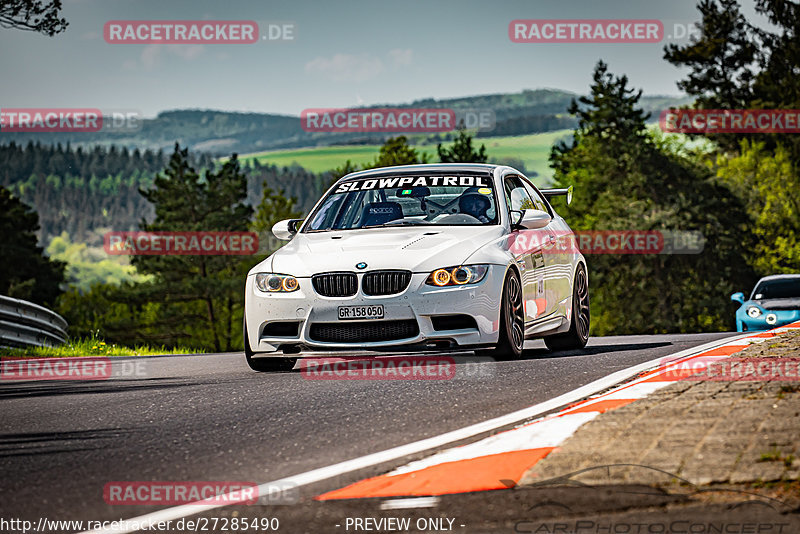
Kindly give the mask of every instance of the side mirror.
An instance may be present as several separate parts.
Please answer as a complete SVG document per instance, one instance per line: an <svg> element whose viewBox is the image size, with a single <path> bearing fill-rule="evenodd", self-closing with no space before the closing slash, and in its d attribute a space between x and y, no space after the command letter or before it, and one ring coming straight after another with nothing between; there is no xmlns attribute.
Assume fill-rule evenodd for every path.
<svg viewBox="0 0 800 534"><path fill-rule="evenodd" d="M745 297L743 293L742 292L738 292L731 295L731 301L736 302L742 305L745 301Z"/></svg>
<svg viewBox="0 0 800 534"><path fill-rule="evenodd" d="M527 209L522 212L521 220L515 225L525 229L534 230L543 228L551 222L552 218L547 212L535 209Z"/></svg>
<svg viewBox="0 0 800 534"><path fill-rule="evenodd" d="M297 219L286 219L275 224L272 228L272 232L275 237L281 240L291 240L297 232L297 226L303 220Z"/></svg>

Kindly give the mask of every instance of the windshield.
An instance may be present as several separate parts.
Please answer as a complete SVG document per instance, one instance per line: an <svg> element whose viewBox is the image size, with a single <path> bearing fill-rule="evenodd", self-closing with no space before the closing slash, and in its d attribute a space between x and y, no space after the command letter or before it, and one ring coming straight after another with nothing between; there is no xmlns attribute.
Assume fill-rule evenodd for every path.
<svg viewBox="0 0 800 534"><path fill-rule="evenodd" d="M754 292L753 300L794 298L800 298L800 278L789 279L773 280L759 283Z"/></svg>
<svg viewBox="0 0 800 534"><path fill-rule="evenodd" d="M497 212L492 179L486 176L462 175L458 176L407 176L368 178L341 183L328 195L311 216L305 232L413 225L488 225L497 223Z"/></svg>

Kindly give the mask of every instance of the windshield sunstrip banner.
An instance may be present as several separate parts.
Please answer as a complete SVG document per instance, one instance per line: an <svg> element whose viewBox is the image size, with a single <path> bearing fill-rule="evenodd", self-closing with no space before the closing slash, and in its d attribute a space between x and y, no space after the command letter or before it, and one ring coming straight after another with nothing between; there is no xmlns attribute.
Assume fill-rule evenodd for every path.
<svg viewBox="0 0 800 534"><path fill-rule="evenodd" d="M431 187L444 187L451 186L491 188L492 186L490 178L482 176L429 176L425 177L397 177L359 180L341 183L333 193L340 193L400 187L418 187L422 186Z"/></svg>

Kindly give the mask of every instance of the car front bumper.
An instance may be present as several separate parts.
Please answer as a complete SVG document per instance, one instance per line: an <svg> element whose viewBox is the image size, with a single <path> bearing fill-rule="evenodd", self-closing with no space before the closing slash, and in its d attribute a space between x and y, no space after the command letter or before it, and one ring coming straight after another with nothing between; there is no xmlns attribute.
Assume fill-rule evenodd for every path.
<svg viewBox="0 0 800 534"><path fill-rule="evenodd" d="M449 344L453 346L488 346L497 343L502 289L507 267L500 265L491 265L480 283L461 286L435 287L424 284L429 273L414 273L408 286L402 293L386 296L365 296L361 290L362 273L358 273L358 291L352 297L325 297L317 294L313 287L311 278L298 278L300 289L291 293L265 293L255 287L253 275L247 277L245 289L245 322L251 350L257 356L274 356L279 350L297 348L312 350L378 350L404 346ZM337 332L364 328L373 330L378 323L394 331L396 337L401 325L407 326L408 337L370 341L337 342L319 339L321 329ZM372 320L339 320L338 306L384 305L384 318ZM449 329L434 328L435 317L465 315L474 319L474 327ZM279 335L272 335L270 326L274 323L297 323L296 332L283 332Z"/></svg>
<svg viewBox="0 0 800 534"><path fill-rule="evenodd" d="M789 324L800 320L800 310L767 310L754 319L745 313L737 313L737 330L741 332L744 331L763 331ZM768 318L774 314L774 323L768 322Z"/></svg>

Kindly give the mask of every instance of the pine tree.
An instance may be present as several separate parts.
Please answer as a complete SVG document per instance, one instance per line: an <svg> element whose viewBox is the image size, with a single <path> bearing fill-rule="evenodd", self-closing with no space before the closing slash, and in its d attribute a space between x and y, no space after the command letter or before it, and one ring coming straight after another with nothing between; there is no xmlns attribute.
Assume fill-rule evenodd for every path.
<svg viewBox="0 0 800 534"><path fill-rule="evenodd" d="M132 257L132 263L140 274L152 275L152 281L132 289L130 295L132 301L156 303L160 305L156 323L164 326L162 338L172 343L200 344L218 351L231 350L240 345L238 325L241 321L245 272L254 263L253 258L221 255L148 255ZM235 154L217 170L206 170L202 179L189 163L188 149L181 149L177 144L164 174L156 177L152 188L140 192L155 207L155 219L150 222L143 220L139 227L145 231L248 231L253 209L243 201L247 198L247 178L241 171Z"/></svg>
<svg viewBox="0 0 800 534"><path fill-rule="evenodd" d="M259 234L259 238L262 245L261 253L271 254L281 246L276 242L271 233L272 227L278 222L287 219L298 219L302 217L302 213L296 209L297 199L294 197L287 197L283 189L276 191L267 186L267 182L264 180L262 198L256 209L255 218L252 224L252 229ZM271 243L264 248L263 243Z"/></svg>
<svg viewBox="0 0 800 534"><path fill-rule="evenodd" d="M758 49L753 39L753 28L742 15L737 0L701 0L698 5L702 18L700 25L700 39L683 46L672 44L665 47L664 58L672 64L691 68L689 74L677 84L680 89L697 98L698 107L708 109L735 109L746 107L752 99L753 70L759 57Z"/></svg>
<svg viewBox="0 0 800 534"><path fill-rule="evenodd" d="M454 141L452 148L443 147L441 143L437 145L437 152L441 163L486 163L487 158L485 145L481 144L480 148L477 151L473 149L472 142L472 136L468 134L467 129L462 124L458 129L458 134Z"/></svg>
<svg viewBox="0 0 800 534"><path fill-rule="evenodd" d="M593 73L593 83L590 89L590 95L581 97L577 101L573 99L568 109L569 113L578 117L578 131L583 135L594 136L608 141L607 145L611 148L626 149L630 146L621 146L620 143L636 144L647 143L646 122L650 115L637 106L643 92L629 88L627 76L616 77L608 72L608 65L599 60Z"/></svg>
<svg viewBox="0 0 800 534"><path fill-rule="evenodd" d="M12 195L8 189L0 186L0 233L3 237L0 242L0 294L30 301L47 306L52 305L61 292L60 286L64 281L65 263L48 259L44 254L42 247L38 247L36 234L39 229L39 218L36 212Z"/></svg>
<svg viewBox="0 0 800 534"><path fill-rule="evenodd" d="M766 29L747 20L735 0L703 0L697 5L702 17L700 38L684 46L672 45L665 47L664 58L674 65L690 69L685 78L678 82L678 87L697 99L694 107L706 109L800 109L800 78L797 74L800 67L800 5L786 0L756 0L756 11L766 17L776 30ZM742 140L762 142L771 150L782 144L789 149L796 160L800 160L800 140L792 133L754 134L750 133L708 135L729 152L738 152Z"/></svg>
<svg viewBox="0 0 800 534"><path fill-rule="evenodd" d="M425 153L421 154L415 149L410 146L405 136L398 136L387 140L381 148L378 156L371 166L364 168L373 168L402 165L423 163L427 163L429 156Z"/></svg>
<svg viewBox="0 0 800 534"><path fill-rule="evenodd" d="M713 183L707 169L665 138L649 136L646 129L646 116L638 107L639 92L629 90L626 78L610 75L602 62L596 66L590 96L571 108L580 117L572 145L556 146L551 154L557 187L574 186L573 203L558 209L574 230L618 230L700 232L706 240L702 254L659 254L637 255L587 254L595 335L703 331L724 329L733 326L727 296L750 281L752 276L742 253L749 245L740 216L743 207L729 189Z"/></svg>

